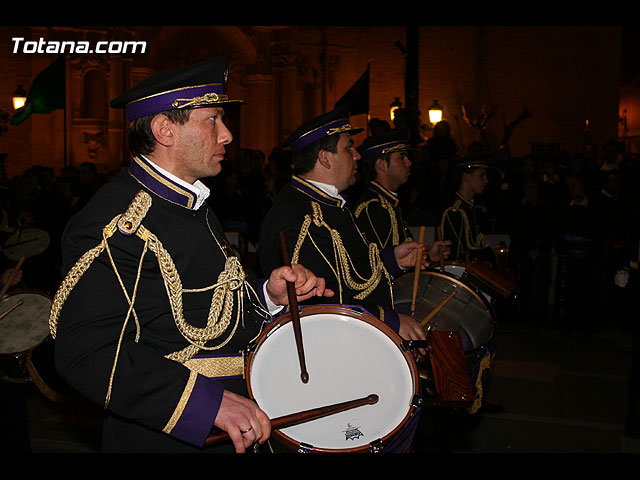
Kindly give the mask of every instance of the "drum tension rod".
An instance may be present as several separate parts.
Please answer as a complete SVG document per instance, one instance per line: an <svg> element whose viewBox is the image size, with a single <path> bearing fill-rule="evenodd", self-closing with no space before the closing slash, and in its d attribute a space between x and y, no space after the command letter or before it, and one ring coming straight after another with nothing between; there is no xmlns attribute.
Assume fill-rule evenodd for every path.
<svg viewBox="0 0 640 480"><path fill-rule="evenodd" d="M403 340L401 343L401 347L405 352L410 350L424 348L422 349L427 349L429 346L427 341L425 340Z"/></svg>
<svg viewBox="0 0 640 480"><path fill-rule="evenodd" d="M419 407L423 406L424 402L422 395L416 394L413 398L411 404L414 406Z"/></svg>
<svg viewBox="0 0 640 480"><path fill-rule="evenodd" d="M312 453L313 451L313 446L305 443L303 442L301 442L298 448L297 453Z"/></svg>
<svg viewBox="0 0 640 480"><path fill-rule="evenodd" d="M244 354L245 358L249 353L252 353L256 351L257 345L256 343L252 343L248 345L247 345L244 350Z"/></svg>
<svg viewBox="0 0 640 480"><path fill-rule="evenodd" d="M371 442L370 445L370 449L371 453L381 453L383 449L383 447L381 439L377 439L377 440Z"/></svg>

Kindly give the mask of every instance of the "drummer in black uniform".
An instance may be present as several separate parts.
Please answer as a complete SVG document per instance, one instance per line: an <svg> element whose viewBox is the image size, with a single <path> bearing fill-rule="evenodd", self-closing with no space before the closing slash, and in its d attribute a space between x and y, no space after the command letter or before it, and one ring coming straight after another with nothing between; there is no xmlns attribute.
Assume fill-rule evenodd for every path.
<svg viewBox="0 0 640 480"><path fill-rule="evenodd" d="M49 322L56 345L56 366L61 375L80 392L104 407L103 452L186 452L215 451L203 447L211 431L226 430L234 443L218 447L224 451L242 452L255 442L265 442L270 434L270 420L246 395L242 352L281 305L288 304L286 281L295 282L299 302L315 295L332 294L324 289L324 281L300 265L274 269L268 280L249 284L239 260L228 246L218 219L206 202L210 190L198 179L219 174L231 134L223 121L224 109L241 102L226 96L227 60L220 57L191 67L155 74L111 102L113 108L124 108L131 123L128 142L134 156L131 165L101 189L81 212L71 219L62 238L65 277L55 297Z"/></svg>
<svg viewBox="0 0 640 480"><path fill-rule="evenodd" d="M477 155L461 160L456 167L459 180L459 186L452 204L442 214L441 227L443 239L452 241L450 260L463 264L476 260L490 264L494 270L497 266L497 259L496 252L490 247L486 246L484 237L479 227L476 199L484 190L489 181L487 175L488 171L491 167L485 157ZM474 412L489 413L501 413L504 409L503 405L488 403L488 374L494 354L494 338L485 347L485 354L478 371L474 372L477 391L484 391L470 410Z"/></svg>
<svg viewBox="0 0 640 480"><path fill-rule="evenodd" d="M409 143L408 137L399 130L393 130L381 134L372 136L364 140L357 150L361 156L360 162L363 176L367 184L367 188L363 193L354 209L358 225L369 241L376 242L381 248L407 241L412 241L411 234L403 218L397 191L400 186L407 182L410 175L411 162L408 156Z"/></svg>
<svg viewBox="0 0 640 480"><path fill-rule="evenodd" d="M442 239L451 241L451 260L455 262L465 264L474 259L486 261L495 266L497 262L495 252L491 248L486 246L484 237L479 227L477 219L478 212L475 200L484 190L488 182L487 172L490 167L487 161L483 158L469 158L461 161L456 167L459 178L459 186L449 207L444 210L441 220Z"/></svg>
<svg viewBox="0 0 640 480"><path fill-rule="evenodd" d="M415 265L417 255L423 255L423 266L427 265L424 245L414 242L407 242L382 248L367 239L358 228L353 214L340 194L355 182L359 154L355 148L352 136L362 131L350 126L348 109L339 107L304 124L286 140L284 145L293 151L294 174L290 183L283 188L263 222L259 244L259 258L263 270L269 271L282 262L276 236L284 229L292 263L300 262L325 279L329 288L336 293L331 303L358 305L389 325L404 338L410 340L425 340L425 334L418 322L408 315L400 314L394 309L391 284L394 277Z"/></svg>
<svg viewBox="0 0 640 480"><path fill-rule="evenodd" d="M411 147L405 130L392 130L387 132L367 138L357 149L361 157L361 164L364 178L368 183L367 188L361 196L354 210L358 225L369 241L375 242L383 249L389 246L395 246L406 241L413 241L410 230L403 218L399 197L397 191L409 179L412 164L409 158ZM438 249L442 247L444 257L448 258L450 242L438 242L433 243L429 251L429 258L434 261L438 261Z"/></svg>

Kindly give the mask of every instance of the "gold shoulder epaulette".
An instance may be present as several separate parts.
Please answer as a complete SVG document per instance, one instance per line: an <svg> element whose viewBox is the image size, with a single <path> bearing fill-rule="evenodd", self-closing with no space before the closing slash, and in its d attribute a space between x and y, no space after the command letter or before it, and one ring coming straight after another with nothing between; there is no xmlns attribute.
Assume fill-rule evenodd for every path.
<svg viewBox="0 0 640 480"><path fill-rule="evenodd" d="M150 195L142 190L137 193L124 214L119 218L117 225L120 232L125 235L135 235L136 232L147 213L152 203L152 199Z"/></svg>

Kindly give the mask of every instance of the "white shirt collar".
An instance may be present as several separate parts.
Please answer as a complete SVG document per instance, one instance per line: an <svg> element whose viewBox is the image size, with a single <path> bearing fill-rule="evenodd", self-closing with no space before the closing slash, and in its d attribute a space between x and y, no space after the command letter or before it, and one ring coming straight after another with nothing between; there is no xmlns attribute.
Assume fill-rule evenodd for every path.
<svg viewBox="0 0 640 480"><path fill-rule="evenodd" d="M210 189L199 180L196 180L192 185L162 168L145 156L144 155L145 160L153 165L160 173L195 195L196 202L193 208L197 210L201 207L210 195Z"/></svg>
<svg viewBox="0 0 640 480"><path fill-rule="evenodd" d="M306 179L306 181L312 184L321 190L325 193L341 201L341 206L345 205L346 201L340 194L339 190L334 185L328 184L323 183Z"/></svg>

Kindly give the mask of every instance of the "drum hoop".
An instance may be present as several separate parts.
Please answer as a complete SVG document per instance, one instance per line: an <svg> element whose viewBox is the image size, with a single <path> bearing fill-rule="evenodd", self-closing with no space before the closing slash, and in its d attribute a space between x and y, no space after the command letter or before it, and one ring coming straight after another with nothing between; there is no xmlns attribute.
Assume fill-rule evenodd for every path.
<svg viewBox="0 0 640 480"><path fill-rule="evenodd" d="M44 292L34 289L25 289L21 288L19 289L13 290L0 300L0 303L5 300L5 298L10 298L14 296L25 294L29 294L38 295L46 298L50 301L52 301L52 297ZM0 353L0 357L17 357L26 355L40 346L50 337L50 334L43 338L40 342L25 350L14 352Z"/></svg>
<svg viewBox="0 0 640 480"><path fill-rule="evenodd" d="M419 395L420 391L420 380L419 371L415 360L411 353L402 347L402 338L388 326L368 312L342 305L311 305L300 307L299 314L301 321L303 317L321 313L326 314L345 315L355 319L363 321L377 328L387 335L401 352L409 367L411 373L414 396ZM253 357L272 332L291 321L291 313L289 312L274 320L249 347L245 360L245 378L249 397L255 401L251 385L251 368ZM384 446L393 438L415 413L418 406L411 404L403 420L390 432L381 439L377 439L377 444ZM370 451L371 445L362 445L364 446L344 449L325 448L313 446L313 451L321 453L352 453ZM300 442L275 429L272 434L291 448L302 448Z"/></svg>
<svg viewBox="0 0 640 480"><path fill-rule="evenodd" d="M443 271L427 269L421 272L421 275L426 274L432 274L436 276L446 277L448 279L470 290L473 295L481 302L489 314L494 318L494 312L488 300L482 294L481 290L475 286L463 280L448 272L443 272ZM411 273L407 275L414 275Z"/></svg>
<svg viewBox="0 0 640 480"><path fill-rule="evenodd" d="M22 229L22 235L26 232L40 232L44 234L43 238L46 238L47 247L43 250L32 256L38 255L43 253L50 247L51 243L51 234L44 228L37 226L30 226ZM11 252L12 247L21 246L19 244L15 244L3 245L3 253L8 259L14 258L11 254L7 255L7 251ZM13 239L19 232L15 232L10 236L8 237L7 241ZM17 261L17 255L16 258Z"/></svg>

